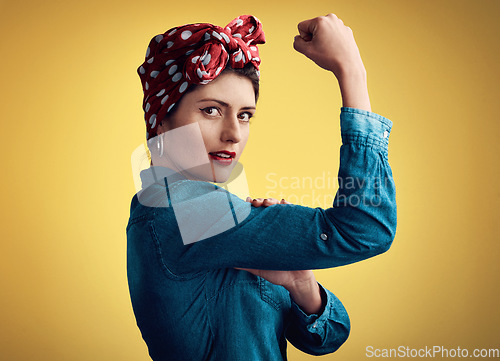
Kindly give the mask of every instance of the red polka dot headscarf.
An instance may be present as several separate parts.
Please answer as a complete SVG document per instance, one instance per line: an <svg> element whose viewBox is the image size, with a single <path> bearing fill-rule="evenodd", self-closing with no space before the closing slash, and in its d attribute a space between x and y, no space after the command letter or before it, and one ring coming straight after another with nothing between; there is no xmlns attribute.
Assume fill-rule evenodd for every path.
<svg viewBox="0 0 500 361"><path fill-rule="evenodd" d="M181 98L190 84L206 84L217 77L227 64L234 68L243 68L247 63L252 63L260 76L259 69L260 59L257 44L265 44L265 38L260 21L256 17L249 15L243 15L234 19L224 28L207 23L188 24L183 26L173 28L152 38L147 49L145 61L137 70L141 80L144 93L143 107L145 114L147 133L147 139L156 135L156 127L160 122Z"/></svg>

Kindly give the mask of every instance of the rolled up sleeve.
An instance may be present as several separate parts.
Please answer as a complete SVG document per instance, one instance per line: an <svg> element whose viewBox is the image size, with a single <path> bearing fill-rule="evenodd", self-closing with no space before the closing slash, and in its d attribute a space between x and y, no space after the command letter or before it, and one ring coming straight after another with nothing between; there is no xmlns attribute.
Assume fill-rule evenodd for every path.
<svg viewBox="0 0 500 361"><path fill-rule="evenodd" d="M338 298L330 291L324 287L318 282L324 303L320 314L306 314L291 298L291 315L289 323L285 332L286 337L290 343L298 349L306 353L313 355L322 355L335 352L348 338L350 330L350 321L346 310Z"/></svg>

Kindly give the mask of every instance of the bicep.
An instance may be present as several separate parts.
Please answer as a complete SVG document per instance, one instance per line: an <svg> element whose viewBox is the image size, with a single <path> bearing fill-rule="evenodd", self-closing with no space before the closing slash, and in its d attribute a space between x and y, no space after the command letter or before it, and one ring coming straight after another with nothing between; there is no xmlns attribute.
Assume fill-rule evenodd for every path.
<svg viewBox="0 0 500 361"><path fill-rule="evenodd" d="M380 244L385 242L379 239L380 232L375 232L363 238L359 237L364 228L370 228L370 224L363 224L363 219L355 218L350 221L345 218L350 216L347 208L332 209L313 208L291 204L279 204L266 207L253 207L237 197L232 197L232 211L226 211L219 215L222 224L231 223L233 227L209 226L205 220L201 228L222 231L204 239L182 246L175 265L180 273L186 273L221 268L234 267L282 270L299 270L329 268L359 261L381 252ZM237 215L245 214L248 206L248 216L239 223ZM193 221L188 227L192 230L197 228ZM207 233L197 230L198 234Z"/></svg>

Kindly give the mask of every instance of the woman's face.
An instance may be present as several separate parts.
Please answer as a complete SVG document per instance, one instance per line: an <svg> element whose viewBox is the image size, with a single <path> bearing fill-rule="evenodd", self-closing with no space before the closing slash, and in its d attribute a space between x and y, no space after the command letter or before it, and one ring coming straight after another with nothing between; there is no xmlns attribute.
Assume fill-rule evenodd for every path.
<svg viewBox="0 0 500 361"><path fill-rule="evenodd" d="M161 158L157 152L152 152L153 165L158 166L164 166L172 169L191 179L222 183L228 180L232 170L237 163L247 142L249 134L249 120L255 112L255 94L251 80L229 71L223 73L206 85L198 86L192 91L183 96L177 106L177 110L158 127L158 134L163 137L164 145L164 152Z"/></svg>

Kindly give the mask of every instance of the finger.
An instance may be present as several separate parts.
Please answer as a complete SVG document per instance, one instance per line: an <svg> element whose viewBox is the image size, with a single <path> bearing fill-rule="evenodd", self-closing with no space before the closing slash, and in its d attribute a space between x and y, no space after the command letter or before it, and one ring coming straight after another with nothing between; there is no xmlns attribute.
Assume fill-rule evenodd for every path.
<svg viewBox="0 0 500 361"><path fill-rule="evenodd" d="M331 18L339 20L343 25L343 21L335 14L331 13L328 14L324 17L331 17Z"/></svg>
<svg viewBox="0 0 500 361"><path fill-rule="evenodd" d="M246 202L252 202L252 198L248 196L246 199Z"/></svg>
<svg viewBox="0 0 500 361"><path fill-rule="evenodd" d="M264 205L268 206L271 205L277 204L280 202L276 199L274 198L267 198L265 199L264 200Z"/></svg>
<svg viewBox="0 0 500 361"><path fill-rule="evenodd" d="M298 35L296 35L294 39L294 41L293 46L295 50L305 55L307 54L308 50L308 42L303 39Z"/></svg>
<svg viewBox="0 0 500 361"><path fill-rule="evenodd" d="M311 41L312 39L312 34L306 33L303 31L299 31L299 34L300 38L307 42Z"/></svg>
<svg viewBox="0 0 500 361"><path fill-rule="evenodd" d="M262 204L264 200L263 198L257 198L252 200L252 205L255 207L260 207Z"/></svg>
<svg viewBox="0 0 500 361"><path fill-rule="evenodd" d="M314 35L316 31L316 23L315 19L310 19L302 21L298 25L298 30L301 38L306 41L310 41Z"/></svg>

